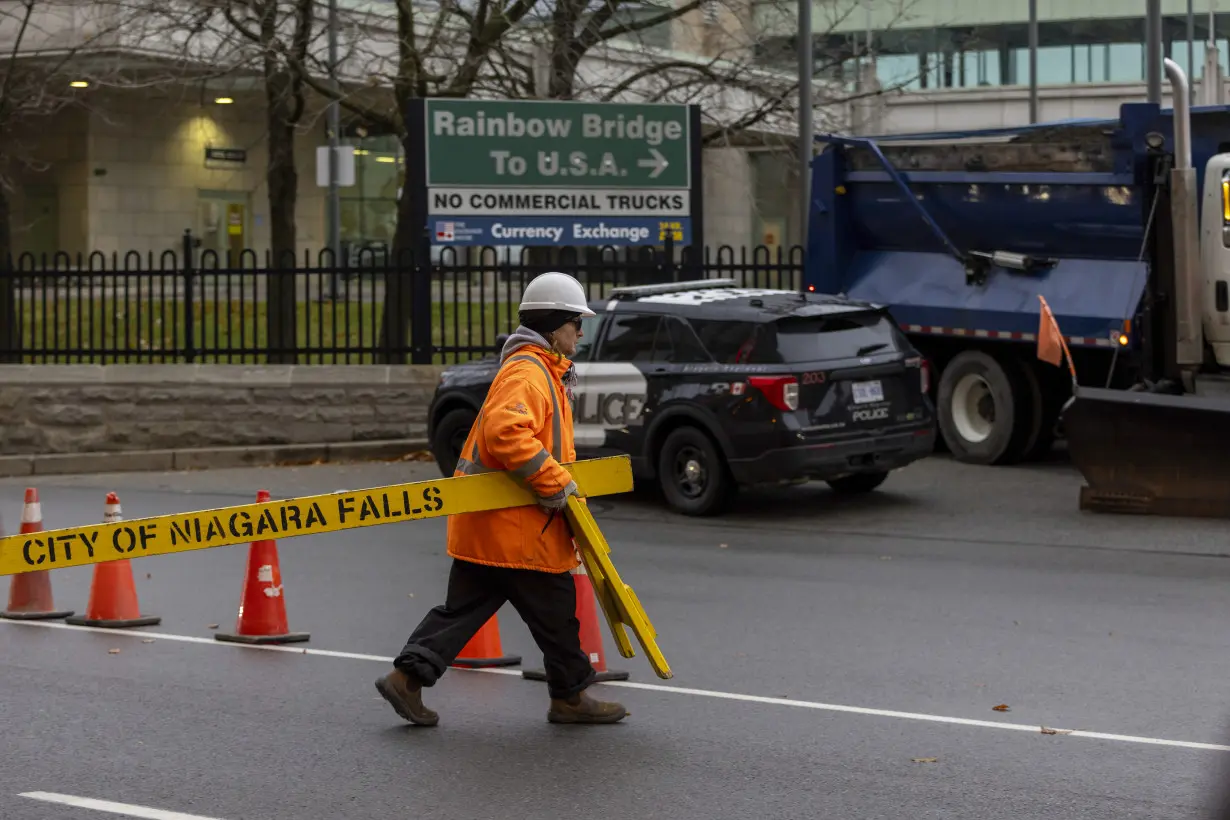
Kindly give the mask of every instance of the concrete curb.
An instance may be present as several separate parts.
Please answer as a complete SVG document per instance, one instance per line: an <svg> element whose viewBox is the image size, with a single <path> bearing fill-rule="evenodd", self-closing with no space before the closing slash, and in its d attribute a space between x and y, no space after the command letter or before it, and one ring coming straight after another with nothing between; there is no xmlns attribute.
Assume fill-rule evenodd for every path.
<svg viewBox="0 0 1230 820"><path fill-rule="evenodd" d="M398 460L409 454L427 450L429 445L425 439L396 439L390 440L281 445L52 454L0 456L0 478L45 475L86 474L121 472L150 472L200 470L241 467L301 465L329 462L333 463Z"/></svg>

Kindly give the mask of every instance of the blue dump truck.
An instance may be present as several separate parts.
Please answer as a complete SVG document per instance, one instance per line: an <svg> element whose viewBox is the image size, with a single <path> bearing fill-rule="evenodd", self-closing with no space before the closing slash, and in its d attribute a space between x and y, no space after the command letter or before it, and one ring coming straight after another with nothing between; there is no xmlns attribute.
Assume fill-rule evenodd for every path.
<svg viewBox="0 0 1230 820"><path fill-rule="evenodd" d="M1187 108L1187 78L1174 62L1164 62L1177 103L1174 110L1143 102L1124 104L1117 119L1077 119L1015 128L863 138L824 135L813 167L805 288L885 304L930 364L942 443L962 462L1005 465L1039 456L1062 434L1075 464L1087 480L1080 502L1085 509L1204 515L1230 515L1230 380L1230 293L1230 107ZM1036 358L1042 295L1068 343L1077 377Z"/></svg>

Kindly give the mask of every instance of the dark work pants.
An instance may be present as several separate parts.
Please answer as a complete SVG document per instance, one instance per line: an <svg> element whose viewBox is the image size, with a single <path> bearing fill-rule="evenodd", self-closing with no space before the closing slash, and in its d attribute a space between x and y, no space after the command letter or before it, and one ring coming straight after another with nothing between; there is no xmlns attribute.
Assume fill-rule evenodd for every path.
<svg viewBox="0 0 1230 820"><path fill-rule="evenodd" d="M544 665L550 697L565 699L588 687L596 674L580 643L574 581L570 574L495 567L454 559L450 572L445 603L432 609L419 624L394 662L395 667L413 675L425 686L430 687L441 677L466 644L506 601L512 603L544 655Z"/></svg>

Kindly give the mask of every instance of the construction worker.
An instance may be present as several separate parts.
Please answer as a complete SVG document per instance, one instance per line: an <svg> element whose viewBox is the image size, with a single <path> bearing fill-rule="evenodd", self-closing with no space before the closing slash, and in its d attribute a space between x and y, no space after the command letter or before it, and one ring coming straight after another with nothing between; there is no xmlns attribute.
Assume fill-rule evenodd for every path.
<svg viewBox="0 0 1230 820"><path fill-rule="evenodd" d="M536 494L539 505L450 515L447 524L447 552L453 559L444 605L433 608L415 629L394 661L394 670L376 681L376 688L402 718L419 725L437 725L439 715L423 705L421 688L433 686L468 642L506 601L511 602L543 652L550 702L548 721L555 723L616 723L628 714L622 704L597 701L586 692L596 674L580 643L575 586L569 571L581 564L563 510L568 497L579 490L562 463L576 460L571 397L576 378L571 357L581 336L582 317L593 316L580 283L567 273L549 272L536 277L526 286L519 308L519 325L502 347L500 368L463 448L454 476L508 470Z"/></svg>

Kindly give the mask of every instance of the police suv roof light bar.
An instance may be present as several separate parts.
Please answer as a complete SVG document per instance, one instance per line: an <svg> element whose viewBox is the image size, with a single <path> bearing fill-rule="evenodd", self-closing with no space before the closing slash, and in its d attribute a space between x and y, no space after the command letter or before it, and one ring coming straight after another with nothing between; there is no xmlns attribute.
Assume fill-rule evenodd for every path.
<svg viewBox="0 0 1230 820"><path fill-rule="evenodd" d="M616 299L622 297L633 297L719 288L735 287L738 283L734 279L726 278L718 278L634 286L619 287L610 291L607 298Z"/></svg>

